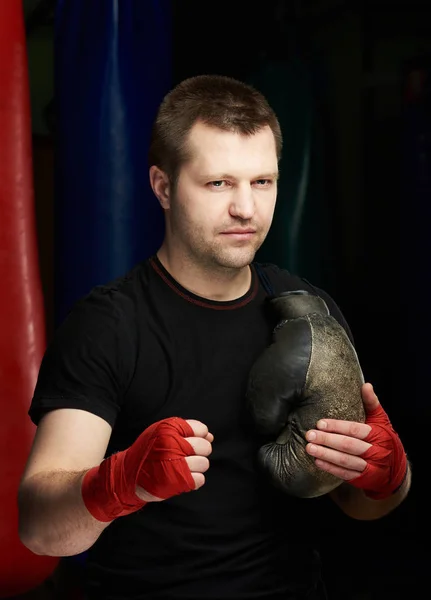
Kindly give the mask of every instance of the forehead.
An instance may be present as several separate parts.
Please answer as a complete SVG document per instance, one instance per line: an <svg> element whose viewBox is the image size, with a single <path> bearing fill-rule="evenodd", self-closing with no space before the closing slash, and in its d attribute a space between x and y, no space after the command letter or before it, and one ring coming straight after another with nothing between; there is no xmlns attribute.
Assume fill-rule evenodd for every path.
<svg viewBox="0 0 431 600"><path fill-rule="evenodd" d="M222 172L240 176L253 176L265 173L277 172L277 157L275 139L270 127L265 127L254 134L246 135L235 132L225 131L199 123L192 128L188 138L188 147L191 157L186 167L192 171L209 174Z"/></svg>

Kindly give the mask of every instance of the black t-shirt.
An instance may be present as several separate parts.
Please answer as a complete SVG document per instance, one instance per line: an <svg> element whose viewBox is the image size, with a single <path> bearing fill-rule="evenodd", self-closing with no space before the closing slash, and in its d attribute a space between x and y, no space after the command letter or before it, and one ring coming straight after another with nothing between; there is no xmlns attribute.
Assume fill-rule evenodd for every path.
<svg viewBox="0 0 431 600"><path fill-rule="evenodd" d="M94 288L89 295L80 300L57 331L44 356L29 414L36 425L46 411L59 408L74 408L89 411L106 420L113 428L106 456L130 446L148 425L173 415L203 421L215 437L205 484L201 489L157 503L151 503L132 515L119 518L108 527L88 552L86 562L86 589L89 599L120 600L168 599L257 600L315 598L307 595L319 578L319 561L312 544L321 499L299 500L276 491L260 474L255 461L261 440L254 434L245 403L245 390L250 367L270 341L274 323L267 309L268 281L275 293L290 289L310 289L310 285L273 265L252 265L252 281L249 291L237 300L220 302L203 299L187 291L172 278L155 256L138 265L125 276L107 285ZM326 301L333 316L351 333L339 309L325 292L317 290Z"/></svg>

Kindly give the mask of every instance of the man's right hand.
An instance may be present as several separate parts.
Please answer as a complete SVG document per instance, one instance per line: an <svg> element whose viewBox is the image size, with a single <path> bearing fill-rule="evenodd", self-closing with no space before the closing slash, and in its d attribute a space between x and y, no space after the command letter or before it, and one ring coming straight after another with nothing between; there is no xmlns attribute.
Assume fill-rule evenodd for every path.
<svg viewBox="0 0 431 600"><path fill-rule="evenodd" d="M205 477L204 473L208 470L210 464L208 458L212 451L212 444L214 437L208 430L207 426L201 422L196 420L185 420L193 431L193 436L184 438L193 449L195 455L187 456L185 459L192 476L195 485L194 489L196 490L203 486L205 482ZM137 485L136 492L138 497L145 502L156 502L164 500L147 492L141 487Z"/></svg>
<svg viewBox="0 0 431 600"><path fill-rule="evenodd" d="M208 457L212 449L213 436L202 422L172 417L155 423L147 428L128 449L114 454L103 461L99 466L89 470L84 476L82 484L82 495L86 508L94 518L103 522L109 522L120 516L128 515L140 509L148 502L159 501L200 488L205 482L204 474L209 466Z"/></svg>

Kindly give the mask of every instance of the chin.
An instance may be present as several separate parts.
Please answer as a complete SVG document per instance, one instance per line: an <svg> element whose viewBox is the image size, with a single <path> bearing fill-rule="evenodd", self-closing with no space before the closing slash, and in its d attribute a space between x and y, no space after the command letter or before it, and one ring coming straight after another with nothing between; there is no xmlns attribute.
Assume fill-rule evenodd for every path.
<svg viewBox="0 0 431 600"><path fill-rule="evenodd" d="M229 255L219 256L216 259L219 265L225 268L232 269L241 269L249 265L254 259L255 255L255 251L250 251L248 252L242 252L235 255L234 253Z"/></svg>

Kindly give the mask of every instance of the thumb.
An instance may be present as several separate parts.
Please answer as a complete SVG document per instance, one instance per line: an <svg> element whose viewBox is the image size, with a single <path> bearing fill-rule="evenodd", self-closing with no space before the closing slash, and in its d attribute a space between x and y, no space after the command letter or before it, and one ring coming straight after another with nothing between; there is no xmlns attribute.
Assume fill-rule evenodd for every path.
<svg viewBox="0 0 431 600"><path fill-rule="evenodd" d="M378 398L374 391L374 389L371 383L364 383L362 387L361 393L364 406L366 414L374 411L381 405Z"/></svg>

